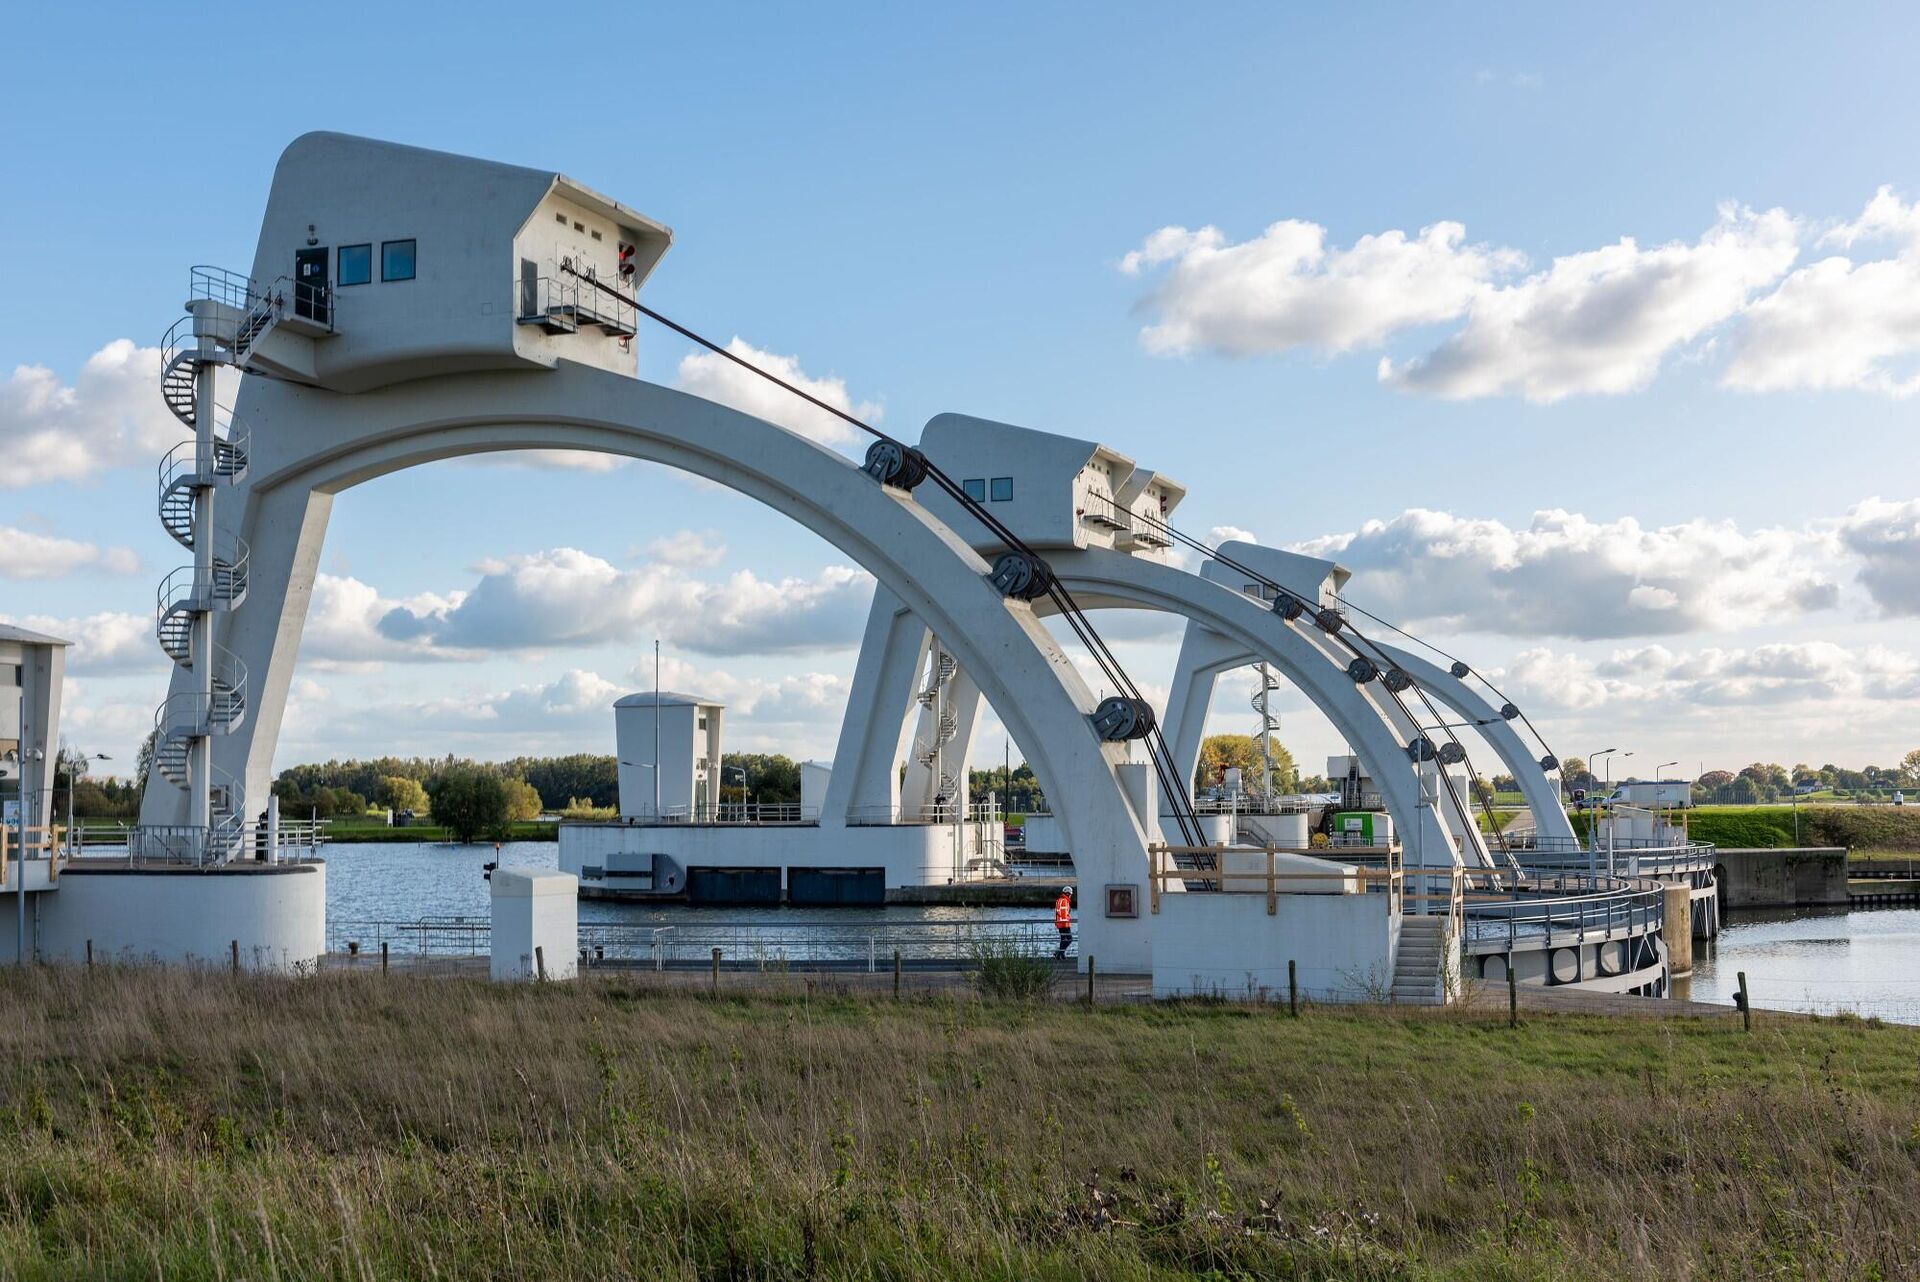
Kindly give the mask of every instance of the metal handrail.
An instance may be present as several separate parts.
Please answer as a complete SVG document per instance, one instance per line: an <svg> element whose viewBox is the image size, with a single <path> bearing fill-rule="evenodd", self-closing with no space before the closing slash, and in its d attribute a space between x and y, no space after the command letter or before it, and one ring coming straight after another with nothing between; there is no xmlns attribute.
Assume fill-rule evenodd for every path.
<svg viewBox="0 0 1920 1282"><path fill-rule="evenodd" d="M1504 900L1489 899L1485 893L1469 893L1463 908L1465 927L1463 942L1492 951L1512 947L1521 937L1551 938L1571 932L1580 942L1593 935L1640 934L1659 928L1664 921L1664 888L1650 881L1564 875L1550 883L1540 882L1508 891Z"/></svg>
<svg viewBox="0 0 1920 1282"><path fill-rule="evenodd" d="M224 268L207 265L197 265L190 268L189 300L213 300L236 308L245 309L262 296L250 276Z"/></svg>
<svg viewBox="0 0 1920 1282"><path fill-rule="evenodd" d="M163 496L183 474L213 478L232 478L244 471L247 466L249 435L243 428L229 427L225 436L215 438L205 450L196 439L183 440L170 449L158 464L158 490Z"/></svg>
<svg viewBox="0 0 1920 1282"><path fill-rule="evenodd" d="M247 594L250 573L250 548L244 540L230 537L224 541L224 549L217 543L209 582L201 584L194 565L180 566L167 574L156 590L156 619L163 618L175 608L210 609L216 606L230 606Z"/></svg>
<svg viewBox="0 0 1920 1282"><path fill-rule="evenodd" d="M655 969L710 964L716 947L727 964L781 968L793 964L826 965L874 971L891 965L896 950L905 962L973 963L984 949L1006 949L1029 956L1053 956L1059 939L1049 915L1014 920L777 922L705 921L662 927L639 923L579 923L578 945L590 961L648 965ZM491 923L487 917L431 917L412 920L328 921L328 952L340 955L352 942L361 954L377 952L383 942L393 951L423 956L478 956L491 945Z"/></svg>

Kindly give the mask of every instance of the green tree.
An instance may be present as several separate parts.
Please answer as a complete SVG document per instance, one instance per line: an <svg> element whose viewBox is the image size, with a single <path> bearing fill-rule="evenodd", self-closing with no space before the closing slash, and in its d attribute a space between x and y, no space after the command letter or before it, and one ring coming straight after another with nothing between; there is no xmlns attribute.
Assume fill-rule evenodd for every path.
<svg viewBox="0 0 1920 1282"><path fill-rule="evenodd" d="M411 811L418 815L424 815L429 809L429 800L427 791L421 782L411 777L402 775L390 775L381 778L374 794L376 803L396 811Z"/></svg>
<svg viewBox="0 0 1920 1282"><path fill-rule="evenodd" d="M1901 776L1907 787L1920 788L1920 747L1909 752L1903 757L1900 768Z"/></svg>
<svg viewBox="0 0 1920 1282"><path fill-rule="evenodd" d="M1565 758L1561 766L1562 787L1569 791L1577 788L1584 789L1593 787L1594 780L1585 760L1577 756Z"/></svg>
<svg viewBox="0 0 1920 1282"><path fill-rule="evenodd" d="M507 814L510 822L523 822L537 819L544 808L541 796L537 790L523 779L509 778L503 781L507 796Z"/></svg>
<svg viewBox="0 0 1920 1282"><path fill-rule="evenodd" d="M1208 736L1203 742L1194 780L1195 790L1219 786L1227 769L1238 767L1242 773L1241 783L1244 790L1257 796L1260 786L1261 754L1257 737L1252 735L1221 734ZM1268 744L1273 763L1273 787L1276 794L1297 791L1299 773L1291 753L1269 735Z"/></svg>
<svg viewBox="0 0 1920 1282"><path fill-rule="evenodd" d="M464 763L443 769L429 782L427 789L434 819L446 828L456 841L468 843L480 838L504 840L509 832L509 796L506 782L494 772Z"/></svg>

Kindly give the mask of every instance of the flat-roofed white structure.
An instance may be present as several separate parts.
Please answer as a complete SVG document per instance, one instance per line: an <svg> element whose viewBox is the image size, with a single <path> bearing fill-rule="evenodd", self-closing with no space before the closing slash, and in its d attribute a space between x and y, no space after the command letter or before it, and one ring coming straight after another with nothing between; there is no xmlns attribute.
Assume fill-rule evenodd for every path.
<svg viewBox="0 0 1920 1282"><path fill-rule="evenodd" d="M665 691L628 694L614 703L620 808L623 818L688 818L710 812L718 801L721 786L720 769L724 705L716 700L686 693Z"/></svg>
<svg viewBox="0 0 1920 1282"><path fill-rule="evenodd" d="M53 784L58 746L64 664L69 642L9 624L0 624L0 803L17 847L22 829L40 829L51 822Z"/></svg>

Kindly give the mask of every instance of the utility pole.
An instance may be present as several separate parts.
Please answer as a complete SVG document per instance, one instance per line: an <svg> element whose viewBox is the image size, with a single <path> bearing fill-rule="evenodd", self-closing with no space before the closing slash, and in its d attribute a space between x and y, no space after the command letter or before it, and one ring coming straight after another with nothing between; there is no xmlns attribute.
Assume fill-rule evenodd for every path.
<svg viewBox="0 0 1920 1282"><path fill-rule="evenodd" d="M661 715L660 658L660 641L656 637L654 649L653 762L653 816L656 823L661 822L660 763L660 719Z"/></svg>

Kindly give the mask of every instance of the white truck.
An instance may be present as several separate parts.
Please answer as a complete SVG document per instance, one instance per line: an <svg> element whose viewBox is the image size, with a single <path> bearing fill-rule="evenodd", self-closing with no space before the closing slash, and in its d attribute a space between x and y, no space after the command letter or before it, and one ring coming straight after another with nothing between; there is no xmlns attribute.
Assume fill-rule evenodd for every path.
<svg viewBox="0 0 1920 1282"><path fill-rule="evenodd" d="M1629 782L1619 785L1607 798L1608 803L1641 807L1650 809L1683 808L1692 806L1692 783L1686 780Z"/></svg>

